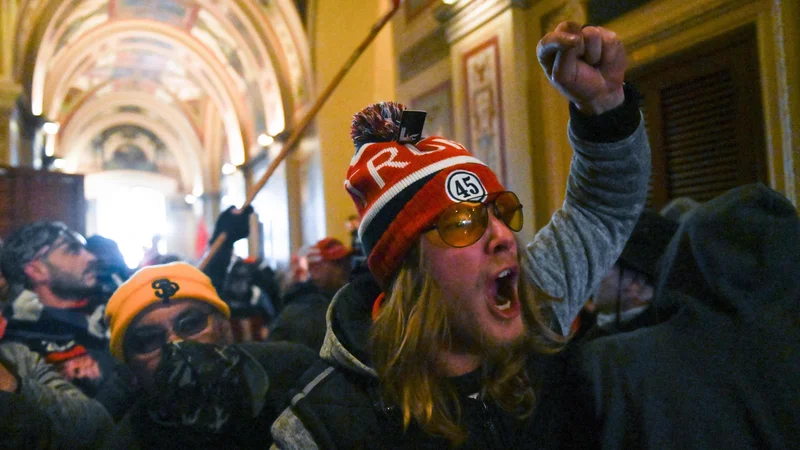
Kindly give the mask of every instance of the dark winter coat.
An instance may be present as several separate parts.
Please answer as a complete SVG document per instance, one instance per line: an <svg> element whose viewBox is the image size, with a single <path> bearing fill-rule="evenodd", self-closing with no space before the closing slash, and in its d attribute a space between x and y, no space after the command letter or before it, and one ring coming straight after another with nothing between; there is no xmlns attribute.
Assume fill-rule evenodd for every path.
<svg viewBox="0 0 800 450"><path fill-rule="evenodd" d="M283 341L302 344L318 352L322 346L326 330L326 323L325 318L332 297L324 294L313 282L309 282L297 283L291 287L283 297L283 308L269 330L268 341L272 342Z"/></svg>
<svg viewBox="0 0 800 450"><path fill-rule="evenodd" d="M684 221L665 254L655 302L657 307L678 308L678 314L663 324L629 333L595 340L575 355L575 393L566 448L741 449L779 449L800 448L800 247L800 220L790 202L777 193L759 184L735 189L697 209Z"/></svg>
<svg viewBox="0 0 800 450"><path fill-rule="evenodd" d="M320 448L333 449L404 449L441 449L449 446L445 439L428 435L412 422L408 430L403 430L401 412L394 406L381 401L376 377L358 370L336 369L324 361L319 361L302 378L294 394L292 411L302 422ZM554 418L553 411L542 411L524 420L520 420L491 401L480 397L481 375L480 370L449 379L459 395L463 422L470 434L462 449L492 449L527 448L525 437L537 427L536 435L554 435L547 429L561 424L549 422ZM370 302L381 290L370 274L366 274L345 287L337 296L331 319L341 343L355 355L361 355L367 363L366 339L371 318ZM535 378L538 398L548 398L543 402L546 408L560 403L546 396L563 394L552 385L562 379L565 366L561 355L539 356L529 364L528 371ZM316 448L295 441L293 448Z"/></svg>

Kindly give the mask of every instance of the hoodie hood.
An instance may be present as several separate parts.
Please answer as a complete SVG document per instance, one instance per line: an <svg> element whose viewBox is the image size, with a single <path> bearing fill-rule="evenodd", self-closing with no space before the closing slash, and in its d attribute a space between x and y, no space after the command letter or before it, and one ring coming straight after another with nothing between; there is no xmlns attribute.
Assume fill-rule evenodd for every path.
<svg viewBox="0 0 800 450"><path fill-rule="evenodd" d="M800 283L797 279L800 274L800 220L794 207L785 197L761 184L755 184L734 189L696 209L684 220L664 255L657 291L656 303L659 309L668 309L685 306L697 313L720 314L749 321L762 320L764 311L796 307L800 294Z"/></svg>
<svg viewBox="0 0 800 450"><path fill-rule="evenodd" d="M369 333L372 322L371 312L374 301L382 291L371 273L367 272L356 277L348 284L338 291L331 302L327 312L327 329L324 342L320 352L321 358L329 362L345 367L358 373L377 378L377 374L371 366L371 362L367 349L369 338Z"/></svg>

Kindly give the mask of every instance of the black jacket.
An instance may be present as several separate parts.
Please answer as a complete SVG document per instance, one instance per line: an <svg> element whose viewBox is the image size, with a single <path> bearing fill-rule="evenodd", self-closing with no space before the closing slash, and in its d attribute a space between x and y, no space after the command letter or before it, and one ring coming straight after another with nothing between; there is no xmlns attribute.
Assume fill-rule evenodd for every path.
<svg viewBox="0 0 800 450"><path fill-rule="evenodd" d="M142 398L116 427L112 434L106 442L105 449L163 449L167 450L188 449L268 449L272 443L269 431L271 424L288 403L287 394L296 381L313 363L317 358L313 352L303 346L287 343L243 343L233 346L249 354L265 372L268 385L263 407L258 415L254 418L232 424L220 432L198 432L194 427L170 426L164 425L155 420L149 410L147 400Z"/></svg>
<svg viewBox="0 0 800 450"><path fill-rule="evenodd" d="M678 313L664 324L594 341L575 354L575 393L566 447L687 449L800 448L800 236L800 220L791 204L777 193L759 184L733 190L693 212L680 228L665 254L655 302L658 308L678 309Z"/></svg>
<svg viewBox="0 0 800 450"><path fill-rule="evenodd" d="M291 287L283 297L283 308L274 322L269 328L269 334L267 340L271 342L280 341L292 342L302 344L318 352L322 346L326 331L326 314L332 297L324 294L313 282L309 282L298 283Z"/></svg>
<svg viewBox="0 0 800 450"><path fill-rule="evenodd" d="M408 430L402 429L402 418L397 407L383 402L378 392L378 382L370 367L357 368L342 360L343 366L332 366L320 360L300 381L293 397L293 410L322 449L437 449L448 448L449 444L445 439L428 435L412 422ZM552 397L562 393L552 385L563 378L564 365L562 355L537 357L529 365L529 374L536 380L537 396L546 399L544 409L525 419L519 419L512 413L503 410L491 400L483 400L476 394L480 391L481 375L478 371L449 379L460 396L463 423L469 431L469 437L461 449L491 449L530 448L532 436L553 435L551 428L560 424L550 407L561 403ZM381 292L371 275L365 274L345 287L337 296L331 315L331 326L344 348L360 361L349 361L350 364L371 364L367 349L368 331L371 324L371 302ZM549 447L550 443L539 442L537 448Z"/></svg>

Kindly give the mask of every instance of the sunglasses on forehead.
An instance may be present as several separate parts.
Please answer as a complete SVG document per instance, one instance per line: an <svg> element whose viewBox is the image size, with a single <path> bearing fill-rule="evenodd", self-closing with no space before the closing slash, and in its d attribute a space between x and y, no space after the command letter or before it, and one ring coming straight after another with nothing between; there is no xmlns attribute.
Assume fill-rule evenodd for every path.
<svg viewBox="0 0 800 450"><path fill-rule="evenodd" d="M126 347L128 355L141 355L151 353L162 348L165 345L169 343L170 332L162 327L158 326L143 326L129 332L130 334L126 341ZM176 317L172 324L172 332L181 339L189 339L201 333L213 324L213 311L197 309L192 309Z"/></svg>
<svg viewBox="0 0 800 450"><path fill-rule="evenodd" d="M43 246L38 250L36 251L31 259L36 259L45 258L58 247L64 246L71 252L76 253L86 247L86 240L78 233L65 227L59 227L48 238L49 244Z"/></svg>
<svg viewBox="0 0 800 450"><path fill-rule="evenodd" d="M488 227L489 221L489 207L493 214L514 232L520 231L523 224L522 206L514 192L505 191L489 195L486 201L482 202L464 201L453 204L440 214L428 231L437 230L439 236L444 243L452 247L461 248L474 244L482 237Z"/></svg>

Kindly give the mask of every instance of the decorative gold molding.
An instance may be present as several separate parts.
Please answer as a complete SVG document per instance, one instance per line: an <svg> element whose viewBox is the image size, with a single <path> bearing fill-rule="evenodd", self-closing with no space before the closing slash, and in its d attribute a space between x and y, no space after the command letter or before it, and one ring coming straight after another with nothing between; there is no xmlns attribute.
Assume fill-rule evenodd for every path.
<svg viewBox="0 0 800 450"><path fill-rule="evenodd" d="M473 32L503 12L512 7L527 8L531 5L531 0L461 0L449 5L441 4L434 12L436 19L445 24L445 32L448 43L452 44Z"/></svg>
<svg viewBox="0 0 800 450"><path fill-rule="evenodd" d="M581 23L586 21L586 12L585 3L572 0L565 3L556 9L550 11L541 17L541 27L543 32L545 33L556 28L557 25L563 21L573 21Z"/></svg>
<svg viewBox="0 0 800 450"><path fill-rule="evenodd" d="M605 27L615 31L624 41L632 67L652 62L697 44L754 21L761 11L759 0L659 0L631 12L609 23Z"/></svg>

